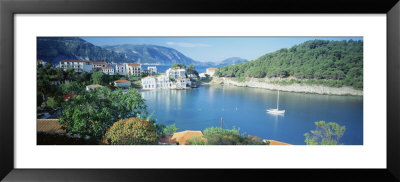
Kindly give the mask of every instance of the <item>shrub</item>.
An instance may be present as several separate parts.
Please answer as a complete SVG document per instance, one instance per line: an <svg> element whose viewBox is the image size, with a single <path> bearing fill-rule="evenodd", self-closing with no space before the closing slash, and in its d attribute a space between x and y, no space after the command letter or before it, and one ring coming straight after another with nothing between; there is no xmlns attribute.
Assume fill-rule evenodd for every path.
<svg viewBox="0 0 400 182"><path fill-rule="evenodd" d="M157 139L156 126L148 121L136 118L130 118L126 119L123 119L116 122L109 128L103 137L102 142L103 144L122 145L142 145L157 144Z"/></svg>
<svg viewBox="0 0 400 182"><path fill-rule="evenodd" d="M315 130L311 130L310 133L306 133L304 134L305 138L305 143L308 145L335 145L339 144L339 140L343 135L346 129L346 127L345 126L341 126L335 122L331 122L327 123L324 121L317 121L319 122L315 122L316 128Z"/></svg>
<svg viewBox="0 0 400 182"><path fill-rule="evenodd" d="M164 129L164 133L170 135L174 134L178 129L175 125L176 124L172 124L170 125L165 127Z"/></svg>
<svg viewBox="0 0 400 182"><path fill-rule="evenodd" d="M269 142L263 142L260 137L254 136L246 136L246 135L242 133L241 135L239 132L240 128L236 129L234 126L232 129L225 129L214 127L204 129L203 134L206 140L206 144L211 145L262 145L269 144Z"/></svg>
<svg viewBox="0 0 400 182"><path fill-rule="evenodd" d="M242 136L239 133L239 129L236 129L234 126L233 129L225 129L214 127L210 127L212 128L208 128L203 131L203 134L207 141L207 144L212 145L235 145L242 144L243 142Z"/></svg>
<svg viewBox="0 0 400 182"><path fill-rule="evenodd" d="M196 136L192 136L192 137L186 140L186 144L189 145L206 145L206 143L205 139L200 138L202 137Z"/></svg>

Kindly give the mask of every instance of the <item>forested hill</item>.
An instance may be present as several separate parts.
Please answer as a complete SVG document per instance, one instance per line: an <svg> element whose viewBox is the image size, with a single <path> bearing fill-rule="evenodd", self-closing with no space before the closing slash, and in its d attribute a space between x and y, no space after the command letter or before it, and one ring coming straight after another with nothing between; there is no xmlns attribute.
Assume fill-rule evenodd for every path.
<svg viewBox="0 0 400 182"><path fill-rule="evenodd" d="M255 60L247 62L220 68L216 74L221 77L252 77L256 78L273 77L284 77L293 76L299 79L333 80L335 80L335 86L351 86L357 89L363 89L363 41L354 41L352 40L346 41L312 40L292 47L288 49L284 48L274 52L266 54Z"/></svg>

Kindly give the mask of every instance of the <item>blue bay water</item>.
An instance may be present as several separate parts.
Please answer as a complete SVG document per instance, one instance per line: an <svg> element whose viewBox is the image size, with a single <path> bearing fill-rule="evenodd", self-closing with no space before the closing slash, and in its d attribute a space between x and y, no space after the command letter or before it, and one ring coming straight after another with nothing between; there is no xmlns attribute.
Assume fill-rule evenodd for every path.
<svg viewBox="0 0 400 182"><path fill-rule="evenodd" d="M304 145L304 133L308 132L315 129L315 121L323 120L327 122L335 122L346 126L346 130L340 142L346 145L363 145L363 97L357 96L335 96L286 92L280 92L280 109L287 110L283 117L266 113L266 109L272 108L276 108L277 91L254 88L227 86L211 85L209 86L201 86L197 89L185 90L162 90L140 91L148 107L149 113L154 113L153 117L159 123L168 125L175 123L179 131L190 130L201 130L213 126L220 127L220 118L223 117L223 127L231 129L234 126L240 129L240 133L244 132L249 135L254 135L264 139L272 139L293 144Z"/></svg>

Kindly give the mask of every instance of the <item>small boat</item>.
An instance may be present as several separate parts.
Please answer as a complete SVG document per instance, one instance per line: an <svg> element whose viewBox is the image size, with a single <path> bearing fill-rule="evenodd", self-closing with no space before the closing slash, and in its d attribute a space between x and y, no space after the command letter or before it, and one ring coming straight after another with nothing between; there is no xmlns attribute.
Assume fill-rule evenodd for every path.
<svg viewBox="0 0 400 182"><path fill-rule="evenodd" d="M285 110L279 110L279 91L278 89L277 104L277 108L275 109L267 109L266 111L271 114L284 114L285 112Z"/></svg>

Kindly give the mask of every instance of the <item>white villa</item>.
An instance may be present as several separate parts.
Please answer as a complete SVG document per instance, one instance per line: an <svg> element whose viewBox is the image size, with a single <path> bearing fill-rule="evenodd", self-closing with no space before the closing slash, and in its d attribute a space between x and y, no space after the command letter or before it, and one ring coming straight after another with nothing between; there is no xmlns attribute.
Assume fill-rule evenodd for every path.
<svg viewBox="0 0 400 182"><path fill-rule="evenodd" d="M185 69L173 69L169 68L166 72L166 75L170 77L171 78L177 79L180 78L186 78L185 72L186 73Z"/></svg>
<svg viewBox="0 0 400 182"><path fill-rule="evenodd" d="M65 72L68 68L72 68L77 72L92 72L93 70L93 65L91 61L72 60L71 60L63 60L59 62L59 67L64 69Z"/></svg>
<svg viewBox="0 0 400 182"><path fill-rule="evenodd" d="M93 69L99 68L103 68L106 67L106 62L92 62L93 64Z"/></svg>
<svg viewBox="0 0 400 182"><path fill-rule="evenodd" d="M114 75L114 68L111 66L106 66L102 68L103 73L107 74L108 75Z"/></svg>
<svg viewBox="0 0 400 182"><path fill-rule="evenodd" d="M156 87L156 79L152 76L148 76L146 77L145 77L141 79L142 87L144 89L155 89Z"/></svg>
<svg viewBox="0 0 400 182"><path fill-rule="evenodd" d="M155 66L148 66L147 69L149 70L149 74L151 74L152 75L157 73L157 67Z"/></svg>
<svg viewBox="0 0 400 182"><path fill-rule="evenodd" d="M206 77L206 73L200 73L199 75L200 79L205 79Z"/></svg>
<svg viewBox="0 0 400 182"><path fill-rule="evenodd" d="M90 61L72 60L63 60L59 63L59 67L65 69L63 70L67 70L67 68L72 68L77 72L92 72L97 69L101 69L102 72L109 75L119 74L120 75L129 75L140 76L142 72L146 71L141 69L141 64L131 63L113 64L109 65L108 66L106 62L94 62ZM156 73L158 69L154 66L155 67L148 67L151 68L152 72ZM47 63L42 60L37 60L37 64L45 64Z"/></svg>
<svg viewBox="0 0 400 182"><path fill-rule="evenodd" d="M173 69L168 69L166 75L162 75L157 77L149 76L141 79L142 87L144 89L159 89L157 88L166 89L175 89L173 88L180 89L184 89L190 87L191 83L190 79L185 77L185 72L187 72L183 69L179 69L176 71ZM171 81L171 78L175 79L175 81Z"/></svg>
<svg viewBox="0 0 400 182"><path fill-rule="evenodd" d="M120 75L125 75L126 73L126 71L125 64L116 64L115 69L115 73L118 73Z"/></svg>
<svg viewBox="0 0 400 182"><path fill-rule="evenodd" d="M215 70L216 72L217 68L207 68L206 70L206 74L210 75L211 78L215 73Z"/></svg>
<svg viewBox="0 0 400 182"><path fill-rule="evenodd" d="M43 67L46 65L46 62L42 60L37 60L37 65L41 64Z"/></svg>
<svg viewBox="0 0 400 182"><path fill-rule="evenodd" d="M126 63L125 66L126 64L126 69L125 69L128 75L140 76L141 74L141 64L131 63Z"/></svg>

